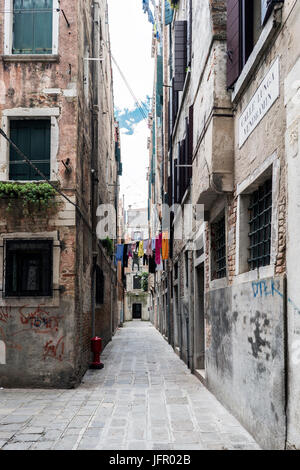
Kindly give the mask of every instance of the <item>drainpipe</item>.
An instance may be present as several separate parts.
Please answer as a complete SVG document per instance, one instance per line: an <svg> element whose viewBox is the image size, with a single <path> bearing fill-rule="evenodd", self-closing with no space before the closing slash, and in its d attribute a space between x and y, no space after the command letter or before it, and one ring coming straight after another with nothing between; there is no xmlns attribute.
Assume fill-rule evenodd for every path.
<svg viewBox="0 0 300 470"><path fill-rule="evenodd" d="M193 257L193 253L191 250L188 254L190 273L189 280L190 278L189 293L189 305L190 327L190 335L191 339L190 356L190 367L192 374L194 371L194 276Z"/></svg>

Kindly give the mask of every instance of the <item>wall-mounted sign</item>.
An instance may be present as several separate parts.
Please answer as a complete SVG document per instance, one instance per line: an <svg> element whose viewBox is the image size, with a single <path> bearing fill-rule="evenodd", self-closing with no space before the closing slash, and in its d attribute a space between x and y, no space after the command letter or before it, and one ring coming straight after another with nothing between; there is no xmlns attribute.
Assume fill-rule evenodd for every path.
<svg viewBox="0 0 300 470"><path fill-rule="evenodd" d="M241 149L242 146L253 131L269 110L278 97L280 92L279 73L279 58L277 58L269 71L256 91L250 102L247 106L239 120L239 146Z"/></svg>

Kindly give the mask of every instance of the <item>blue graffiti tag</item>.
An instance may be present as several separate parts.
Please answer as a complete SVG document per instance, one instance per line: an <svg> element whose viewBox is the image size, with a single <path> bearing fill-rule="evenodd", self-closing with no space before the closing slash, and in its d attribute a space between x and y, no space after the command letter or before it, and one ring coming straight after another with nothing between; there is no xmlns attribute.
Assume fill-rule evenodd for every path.
<svg viewBox="0 0 300 470"><path fill-rule="evenodd" d="M252 282L252 286L253 294L254 298L260 297L275 296L275 294L281 296L279 297L284 298L284 294L279 290L280 288L280 283L278 280L276 281L273 279L269 281L267 280L254 281ZM294 309L296 313L300 314L300 310L295 304L290 297L289 299L288 297L288 303L291 304Z"/></svg>

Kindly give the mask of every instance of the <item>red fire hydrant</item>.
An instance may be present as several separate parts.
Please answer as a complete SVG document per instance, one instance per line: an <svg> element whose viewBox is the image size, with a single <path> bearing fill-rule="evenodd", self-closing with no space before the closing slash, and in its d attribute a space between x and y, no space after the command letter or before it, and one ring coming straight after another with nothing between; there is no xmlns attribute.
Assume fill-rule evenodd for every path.
<svg viewBox="0 0 300 470"><path fill-rule="evenodd" d="M91 351L92 351L94 355L92 364L90 366L91 369L101 369L105 366L104 365L100 360L100 355L102 351L102 340L101 338L96 336L97 337L92 338L91 341Z"/></svg>

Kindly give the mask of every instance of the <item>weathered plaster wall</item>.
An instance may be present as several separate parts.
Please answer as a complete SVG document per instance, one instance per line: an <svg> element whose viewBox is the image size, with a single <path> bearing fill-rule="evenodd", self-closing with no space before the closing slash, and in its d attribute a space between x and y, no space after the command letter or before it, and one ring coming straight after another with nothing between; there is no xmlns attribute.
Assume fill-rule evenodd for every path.
<svg viewBox="0 0 300 470"><path fill-rule="evenodd" d="M223 404L227 406L240 421L255 437L264 449L283 449L285 442L285 417L284 346L285 342L284 333L284 284L281 278L272 278L264 280L207 292L206 301L208 307L207 318L211 332L206 357L207 373L206 377L208 386Z"/></svg>
<svg viewBox="0 0 300 470"><path fill-rule="evenodd" d="M19 233L25 237L33 237L41 233L46 237L52 238L54 232L57 254L53 263L57 273L53 299L24 298L14 302L1 299L0 306L0 386L72 387L78 384L91 359L90 343L91 333L91 277L92 243L90 230L72 205L64 201L56 212L28 218L16 206L11 216L6 212L5 201L0 205L0 235L8 236L13 233ZM90 208L91 192L91 163L94 119L102 120L102 110L92 109L93 98L92 71L91 63L88 86L84 87L85 68L83 59L89 49L89 57L92 57L93 23L92 4L87 0L61 0L60 7L64 10L70 24L69 29L61 13L59 21L59 56L50 62L26 61L0 61L0 120L4 110L26 108L30 117L30 109L59 108L57 120L56 165L57 171L53 178L58 180L64 193L77 204L87 220L91 220ZM99 325L99 311L96 322L97 334L104 337L104 344L111 339L111 335L117 326L117 307L110 323L110 313L114 308L113 288L116 271L109 264L104 270L106 286L111 286L104 298L105 321ZM103 128L107 136L109 160L115 172L113 137L113 125L112 78L106 73L98 79L103 85L101 99L105 99L105 85L110 89L110 100L106 102L111 127L109 132ZM101 0L101 16L107 39L109 38L106 23L106 2ZM96 149L96 160L106 162L107 154ZM3 11L0 15L0 43L3 47ZM69 175L61 161L69 158L72 171ZM106 184L111 179L100 180L104 193ZM110 63L106 63L106 68L111 71ZM3 247L0 255L3 261Z"/></svg>
<svg viewBox="0 0 300 470"><path fill-rule="evenodd" d="M299 185L300 173L300 98L299 94L300 76L300 59L297 59L286 78L285 83L285 95L286 117L287 126L285 135L286 149L287 178L288 196L287 225L287 275L288 279L287 292L288 301L287 305L288 311L288 327L289 343L288 347L289 355L289 378L288 382L289 392L288 415L288 445L292 448L300 449L300 405L299 401L300 389L300 376L299 372L300 356L300 292L299 287L300 267L299 263L300 249L300 215L299 211L300 197Z"/></svg>

